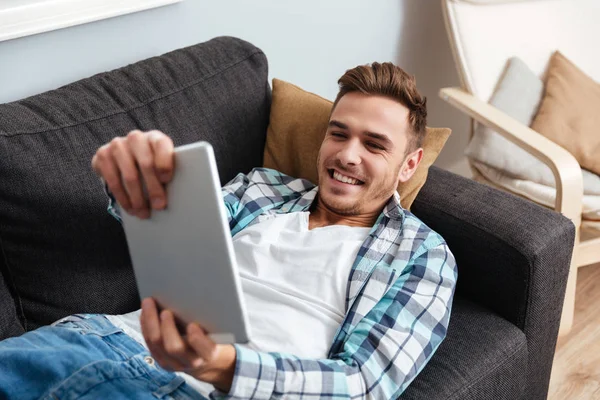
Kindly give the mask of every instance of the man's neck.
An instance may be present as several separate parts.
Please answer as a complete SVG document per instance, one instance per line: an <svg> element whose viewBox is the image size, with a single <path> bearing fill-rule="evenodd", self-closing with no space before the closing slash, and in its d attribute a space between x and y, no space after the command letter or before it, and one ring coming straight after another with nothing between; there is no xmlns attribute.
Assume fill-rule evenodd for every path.
<svg viewBox="0 0 600 400"><path fill-rule="evenodd" d="M322 203L317 195L313 205L310 210L309 223L309 229L312 229L332 225L345 225L355 227L372 227L379 216L380 212L370 214L352 215L341 215L330 209Z"/></svg>

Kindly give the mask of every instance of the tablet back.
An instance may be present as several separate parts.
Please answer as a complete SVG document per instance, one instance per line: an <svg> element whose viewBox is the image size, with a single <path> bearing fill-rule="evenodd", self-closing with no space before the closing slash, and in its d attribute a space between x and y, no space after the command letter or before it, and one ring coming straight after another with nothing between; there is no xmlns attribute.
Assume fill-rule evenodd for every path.
<svg viewBox="0 0 600 400"><path fill-rule="evenodd" d="M211 335L212 339L219 343L246 343L249 339L249 327L242 296L241 285L221 191L220 183L212 146L206 142L199 142L175 148L175 172L172 180L166 187L168 204L165 210L153 210L150 218L145 221L122 212L123 223L139 291L141 298L153 297L161 308L169 308L178 316L181 329L187 322L198 321Z"/></svg>

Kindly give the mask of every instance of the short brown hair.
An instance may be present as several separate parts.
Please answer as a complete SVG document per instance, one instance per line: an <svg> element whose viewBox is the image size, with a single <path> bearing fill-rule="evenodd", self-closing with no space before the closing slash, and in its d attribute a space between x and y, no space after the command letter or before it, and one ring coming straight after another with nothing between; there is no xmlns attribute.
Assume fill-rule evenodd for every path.
<svg viewBox="0 0 600 400"><path fill-rule="evenodd" d="M369 65L362 65L346 71L344 75L338 80L339 92L333 104L333 110L341 98L346 94L352 92L360 92L364 94L385 96L397 101L409 109L409 122L412 130L407 152L415 150L421 146L426 130L426 119L427 115L426 98L419 93L416 87L416 79L397 66L390 62L379 63L375 62Z"/></svg>

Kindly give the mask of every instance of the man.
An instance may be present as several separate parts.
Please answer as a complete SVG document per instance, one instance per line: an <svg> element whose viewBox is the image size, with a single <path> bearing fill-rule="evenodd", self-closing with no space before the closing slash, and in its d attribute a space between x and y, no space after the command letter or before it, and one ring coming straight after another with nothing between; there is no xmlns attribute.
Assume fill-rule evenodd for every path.
<svg viewBox="0 0 600 400"><path fill-rule="evenodd" d="M317 160L319 187L269 169L256 169L231 181L222 189L253 335L249 345L221 345L213 343L198 324L188 324L185 336L178 333L171 310L158 311L153 299L143 299L141 311L120 316L74 315L24 335L0 343L0 357L13 367L0 372L0 393L10 396L61 398L68 394L70 398L132 398L171 397L252 399L285 398L358 398L389 399L398 397L427 363L445 336L456 282L456 262L443 239L400 205L396 187L412 177L423 156L421 145L426 125L426 101L417 91L414 79L389 62L350 69L339 80L340 88ZM172 141L164 133L134 131L101 147L92 160L93 169L104 179L112 197L108 210L119 219L116 201L124 211L143 219L167 205L164 187L175 171ZM142 180L148 186L149 202L142 195Z"/></svg>

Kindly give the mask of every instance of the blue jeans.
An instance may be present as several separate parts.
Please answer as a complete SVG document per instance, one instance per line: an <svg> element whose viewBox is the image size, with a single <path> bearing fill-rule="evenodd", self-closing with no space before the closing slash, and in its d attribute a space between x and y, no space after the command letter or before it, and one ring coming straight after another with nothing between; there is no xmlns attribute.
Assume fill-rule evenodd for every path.
<svg viewBox="0 0 600 400"><path fill-rule="evenodd" d="M77 314L56 322L53 326L46 326L14 338L7 339L0 342L0 399L195 399L206 399L186 384L184 379L160 367L153 359L145 348L101 315L85 314Z"/></svg>

